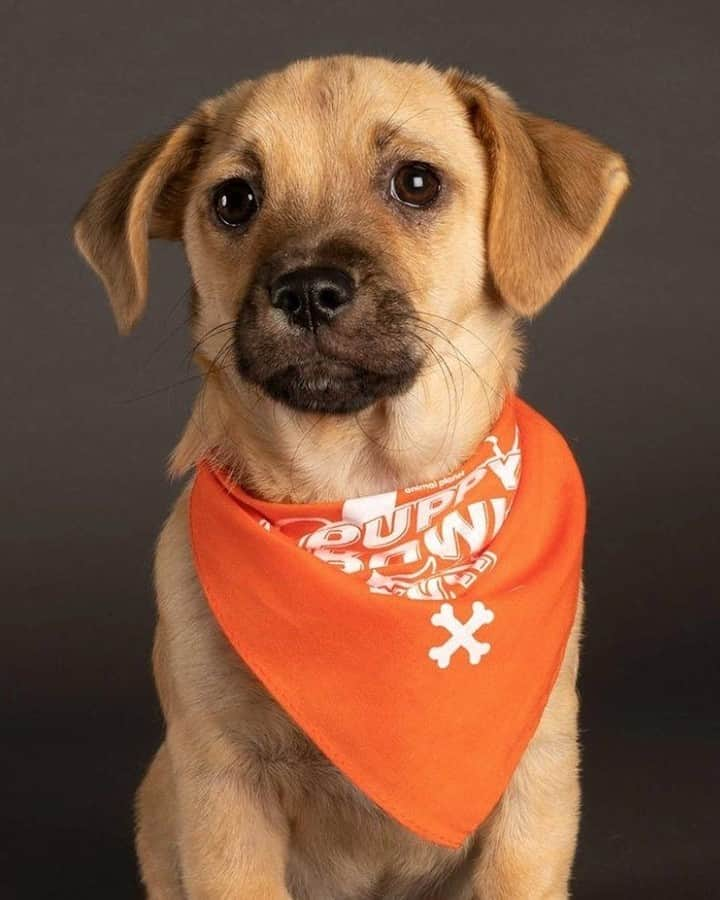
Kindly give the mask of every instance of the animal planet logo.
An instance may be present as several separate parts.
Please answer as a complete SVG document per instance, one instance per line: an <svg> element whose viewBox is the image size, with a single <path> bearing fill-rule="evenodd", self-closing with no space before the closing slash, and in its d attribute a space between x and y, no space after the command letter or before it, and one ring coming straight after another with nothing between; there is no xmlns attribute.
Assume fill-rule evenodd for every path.
<svg viewBox="0 0 720 900"><path fill-rule="evenodd" d="M521 462L519 432L516 426L512 445L504 452L494 434L485 439L491 445L491 455L467 473L463 469L438 481L405 489L400 493L405 496L422 491L423 496L400 503L397 491L350 499L344 502L340 520L284 518L274 522L281 529L290 531L299 545L323 561L365 581L370 591L377 594L403 596L409 599L452 599L475 583L479 575L497 565L497 555L489 550L481 551L498 533L510 510L519 481ZM496 479L499 495L473 499L473 491L489 476ZM260 523L267 528L272 526L265 520ZM313 526L305 531L302 524Z"/></svg>

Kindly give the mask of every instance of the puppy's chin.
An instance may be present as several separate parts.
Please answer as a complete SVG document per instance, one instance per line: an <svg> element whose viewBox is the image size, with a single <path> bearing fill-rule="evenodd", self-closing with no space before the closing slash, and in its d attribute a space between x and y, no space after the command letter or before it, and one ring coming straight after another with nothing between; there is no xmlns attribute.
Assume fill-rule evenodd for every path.
<svg viewBox="0 0 720 900"><path fill-rule="evenodd" d="M409 388L418 372L411 367L402 372L396 372L390 375L374 372L336 360L320 360L304 366L292 365L276 372L264 381L262 387L271 397L296 410L332 414L349 414L365 409L380 399L400 393Z"/></svg>
<svg viewBox="0 0 720 900"><path fill-rule="evenodd" d="M336 359L319 356L306 362L290 364L260 378L249 361L238 357L238 370L242 377L260 387L272 398L295 410L338 415L355 413L384 398L402 393L412 385L420 369L420 362L412 359L405 360L402 366L395 367L392 372L382 373Z"/></svg>

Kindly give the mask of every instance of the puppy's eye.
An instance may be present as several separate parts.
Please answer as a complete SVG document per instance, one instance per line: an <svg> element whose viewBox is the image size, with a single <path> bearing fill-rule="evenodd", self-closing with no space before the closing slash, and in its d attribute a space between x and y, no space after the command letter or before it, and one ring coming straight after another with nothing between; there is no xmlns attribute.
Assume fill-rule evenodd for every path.
<svg viewBox="0 0 720 900"><path fill-rule="evenodd" d="M239 178L232 178L223 182L214 190L213 203L216 216L222 224L234 228L241 227L247 224L257 211L259 203L252 187L246 180Z"/></svg>
<svg viewBox="0 0 720 900"><path fill-rule="evenodd" d="M390 187L391 195L394 199L405 205L421 208L431 205L436 199L440 191L441 183L437 174L427 165L422 163L413 162L404 164L398 168L392 178Z"/></svg>

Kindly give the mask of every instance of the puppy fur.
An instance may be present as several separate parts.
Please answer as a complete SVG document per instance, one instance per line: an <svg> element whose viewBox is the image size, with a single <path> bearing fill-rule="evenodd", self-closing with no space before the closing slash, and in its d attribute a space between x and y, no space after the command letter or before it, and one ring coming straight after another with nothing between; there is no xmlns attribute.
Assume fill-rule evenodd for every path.
<svg viewBox="0 0 720 900"><path fill-rule="evenodd" d="M596 243L629 181L621 156L573 128L524 112L496 85L458 71L351 56L302 61L205 101L168 133L144 143L104 176L76 217L75 243L106 286L120 330L127 333L142 315L147 296L148 238L183 240L192 275L192 333L204 385L169 466L175 476L186 472L204 455L228 467L245 488L269 500L308 502L372 493L436 478L458 467L488 432L507 394L517 387L522 347L517 322L541 309ZM422 841L384 814L345 779L284 714L229 646L209 611L194 570L189 540L186 487L164 527L157 546L155 574L158 616L153 662L167 733L137 794L137 847L144 885L151 900L371 900L557 900L567 897L579 815L576 673L582 602L563 665L540 724L499 805L457 852ZM354 409L338 413L322 406L334 376L312 366L262 299L268 275L306 265L343 266L358 285L356 301L323 338L323 351L343 360L341 374L358 391ZM242 233L224 231L212 217L210 198L216 185L233 176L249 180L262 198L257 216ZM431 209L403 209L386 189L395 166L406 160L424 160L441 174L442 189ZM303 402L284 402L269 391L270 379L294 371Z"/></svg>

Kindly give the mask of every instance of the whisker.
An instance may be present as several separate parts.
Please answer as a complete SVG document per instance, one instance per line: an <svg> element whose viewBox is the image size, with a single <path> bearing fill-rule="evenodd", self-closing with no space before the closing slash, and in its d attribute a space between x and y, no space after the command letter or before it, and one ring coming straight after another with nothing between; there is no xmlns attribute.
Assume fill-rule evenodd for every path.
<svg viewBox="0 0 720 900"><path fill-rule="evenodd" d="M162 393L184 385L191 382L205 379L203 373L199 373L153 390L149 392L119 401L122 405L150 398Z"/></svg>
<svg viewBox="0 0 720 900"><path fill-rule="evenodd" d="M209 329L193 346L189 352L188 357L192 359L203 343L212 337L222 333L227 330L235 329L235 320L229 320L228 322L224 322Z"/></svg>

